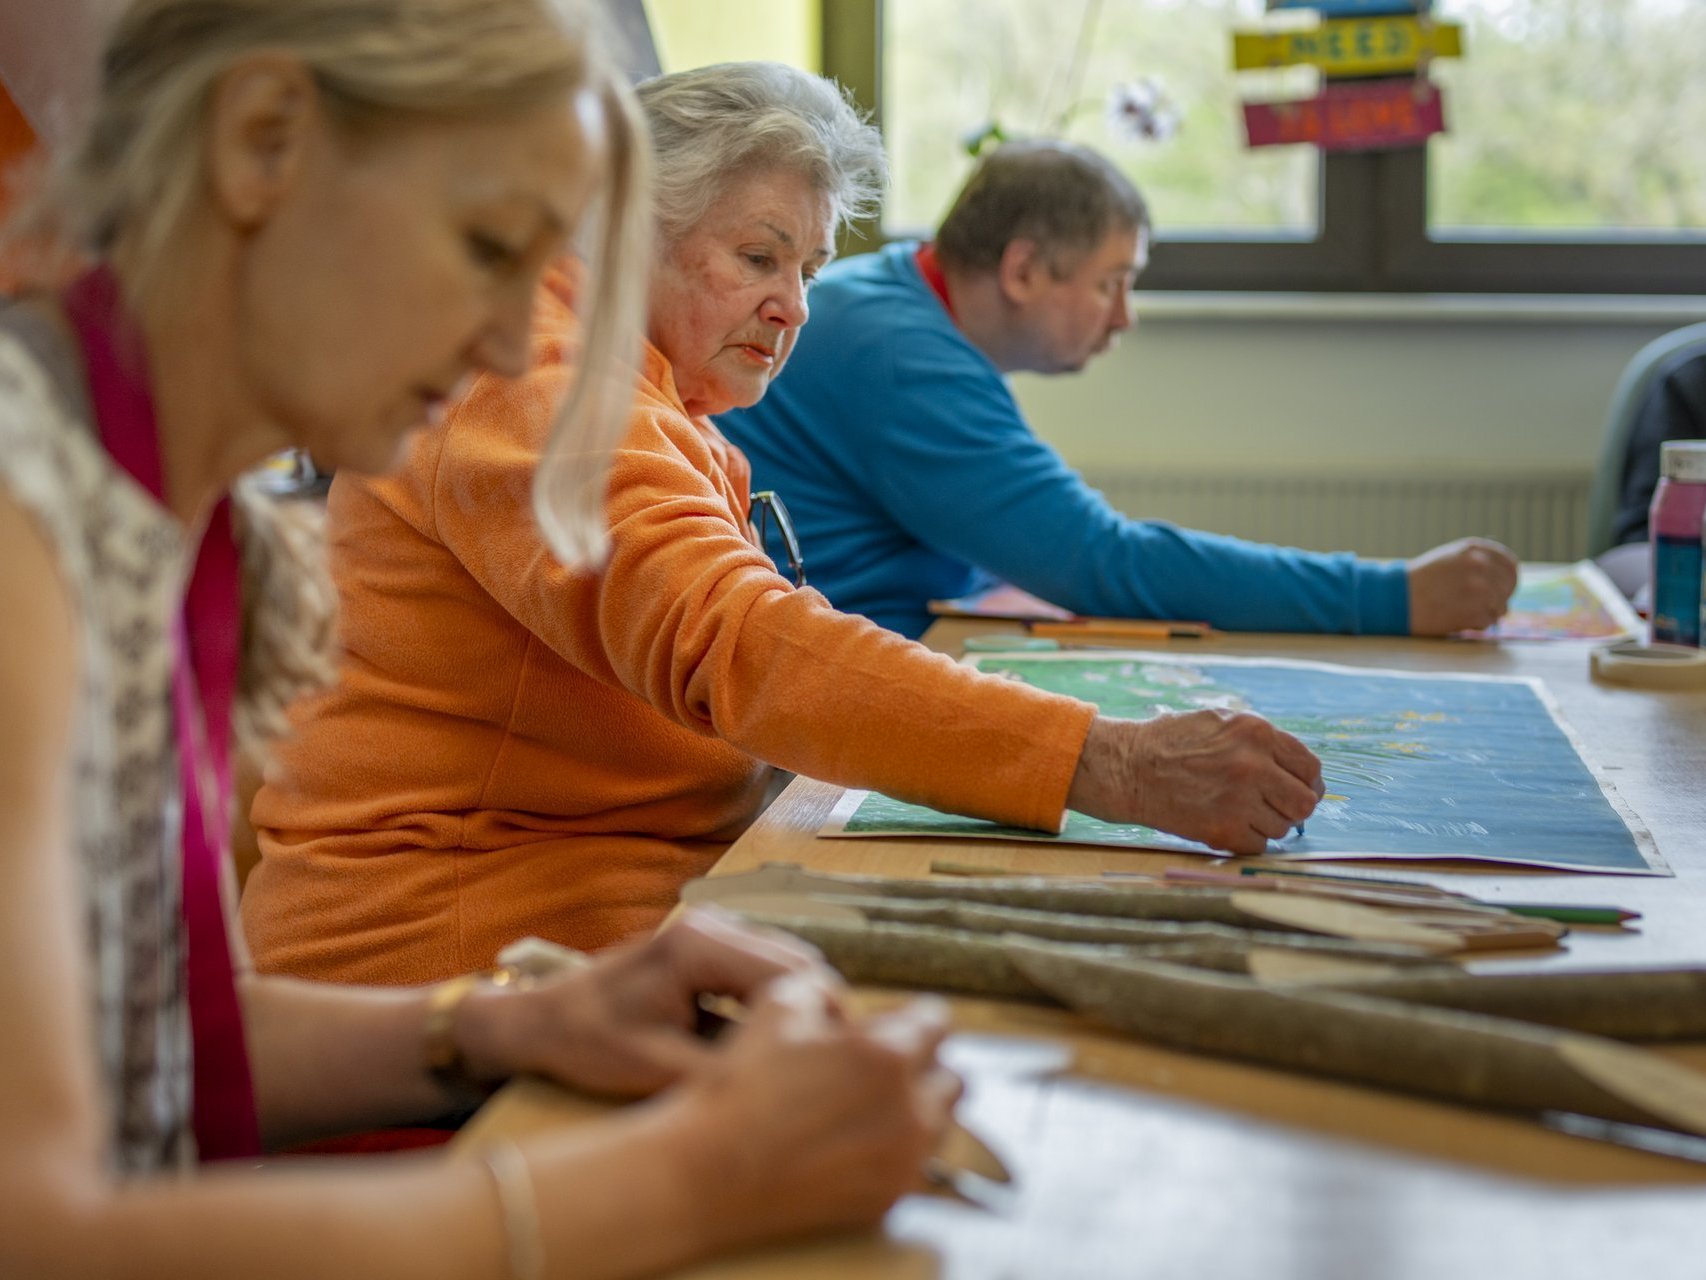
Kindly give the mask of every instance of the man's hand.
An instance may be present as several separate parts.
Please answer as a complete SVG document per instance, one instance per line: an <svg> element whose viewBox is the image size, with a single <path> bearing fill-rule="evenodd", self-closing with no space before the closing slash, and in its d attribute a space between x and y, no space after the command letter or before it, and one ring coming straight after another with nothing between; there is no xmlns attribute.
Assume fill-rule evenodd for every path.
<svg viewBox="0 0 1706 1280"><path fill-rule="evenodd" d="M1433 549L1407 562L1411 634L1418 636L1443 636L1466 630L1479 630L1491 626L1503 615L1519 578L1517 557L1498 542L1469 537Z"/></svg>
<svg viewBox="0 0 1706 1280"><path fill-rule="evenodd" d="M1100 717L1092 724L1067 801L1070 808L1110 821L1143 824L1236 853L1256 854L1310 815L1323 791L1319 761L1298 739L1254 714L1207 710L1134 721Z"/></svg>

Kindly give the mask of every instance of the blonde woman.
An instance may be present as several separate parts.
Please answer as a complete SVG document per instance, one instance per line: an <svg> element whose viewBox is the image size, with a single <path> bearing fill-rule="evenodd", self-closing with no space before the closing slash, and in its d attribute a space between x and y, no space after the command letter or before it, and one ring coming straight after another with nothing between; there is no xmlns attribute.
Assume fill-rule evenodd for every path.
<svg viewBox="0 0 1706 1280"><path fill-rule="evenodd" d="M535 0L137 0L113 29L87 139L17 231L24 243L62 245L60 260L36 262L36 291L0 315L0 742L0 1003L9 1045L0 1065L0 1274L37 1277L624 1276L651 1273L744 1240L875 1219L910 1183L952 1105L956 1084L934 1065L941 1018L923 1007L868 1025L841 1015L832 983L808 953L705 916L563 978L504 987L463 977L436 988L377 992L254 977L226 928L221 893L241 591L226 494L243 469L288 446L344 469L382 469L465 377L524 370L531 298L542 269L578 227L598 272L582 289L587 373L554 429L537 488L554 547L587 555L599 540L586 477L627 397L625 379L608 379L610 337L630 328L644 151L629 103L577 8ZM610 1094L660 1094L601 1126L497 1149L482 1163L413 1158L258 1173L241 1165L265 1144L455 1113L519 1070ZM747 1024L712 1047L690 1035L696 996L708 990L748 1001Z"/></svg>

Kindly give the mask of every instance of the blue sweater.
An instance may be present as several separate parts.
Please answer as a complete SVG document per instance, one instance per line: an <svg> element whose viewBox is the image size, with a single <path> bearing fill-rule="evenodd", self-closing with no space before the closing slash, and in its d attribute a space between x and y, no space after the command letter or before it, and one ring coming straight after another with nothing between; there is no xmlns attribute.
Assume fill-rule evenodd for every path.
<svg viewBox="0 0 1706 1280"><path fill-rule="evenodd" d="M793 516L809 581L843 611L859 613L912 638L929 626L928 600L961 596L1005 580L1078 613L1098 616L1204 620L1224 629L1401 634L1408 631L1407 581L1403 564L1363 561L1346 552L1319 555L1123 517L1029 429L1003 375L961 333L915 265L916 243L901 243L830 266L812 288L811 317L783 374L755 407L722 415L717 424L751 459L754 490L775 489ZM780 543L772 530L770 551L780 559Z"/></svg>

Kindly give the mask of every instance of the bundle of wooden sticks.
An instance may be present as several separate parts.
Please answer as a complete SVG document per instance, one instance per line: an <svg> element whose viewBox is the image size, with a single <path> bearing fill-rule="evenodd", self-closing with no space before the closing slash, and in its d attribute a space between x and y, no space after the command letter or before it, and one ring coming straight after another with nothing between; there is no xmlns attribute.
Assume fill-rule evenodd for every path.
<svg viewBox="0 0 1706 1280"><path fill-rule="evenodd" d="M828 875L781 867L693 883L683 899L716 903L809 940L852 981L1059 1003L1108 1026L1158 1043L1507 1109L1569 1113L1706 1134L1706 1077L1622 1040L1706 1039L1706 970L1470 974L1447 958L1493 945L1554 945L1565 927L1441 895L1413 894L1375 902L1380 890L1346 890L1361 897L1268 886L1122 878L1098 881L1019 876L910 880Z"/></svg>

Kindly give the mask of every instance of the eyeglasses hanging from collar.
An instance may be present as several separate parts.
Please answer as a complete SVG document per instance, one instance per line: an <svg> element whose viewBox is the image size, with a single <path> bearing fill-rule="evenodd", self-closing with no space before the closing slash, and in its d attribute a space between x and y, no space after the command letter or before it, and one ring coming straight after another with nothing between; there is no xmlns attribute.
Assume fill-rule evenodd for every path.
<svg viewBox="0 0 1706 1280"><path fill-rule="evenodd" d="M774 490L752 492L749 517L755 523L760 543L768 549L768 524L772 515L783 546L785 557L797 587L805 587L807 579L798 539L785 505Z"/></svg>
<svg viewBox="0 0 1706 1280"><path fill-rule="evenodd" d="M311 498L324 499L329 491L332 475L319 469L305 449L290 449L273 456L251 474L250 482L262 492L273 498Z"/></svg>

